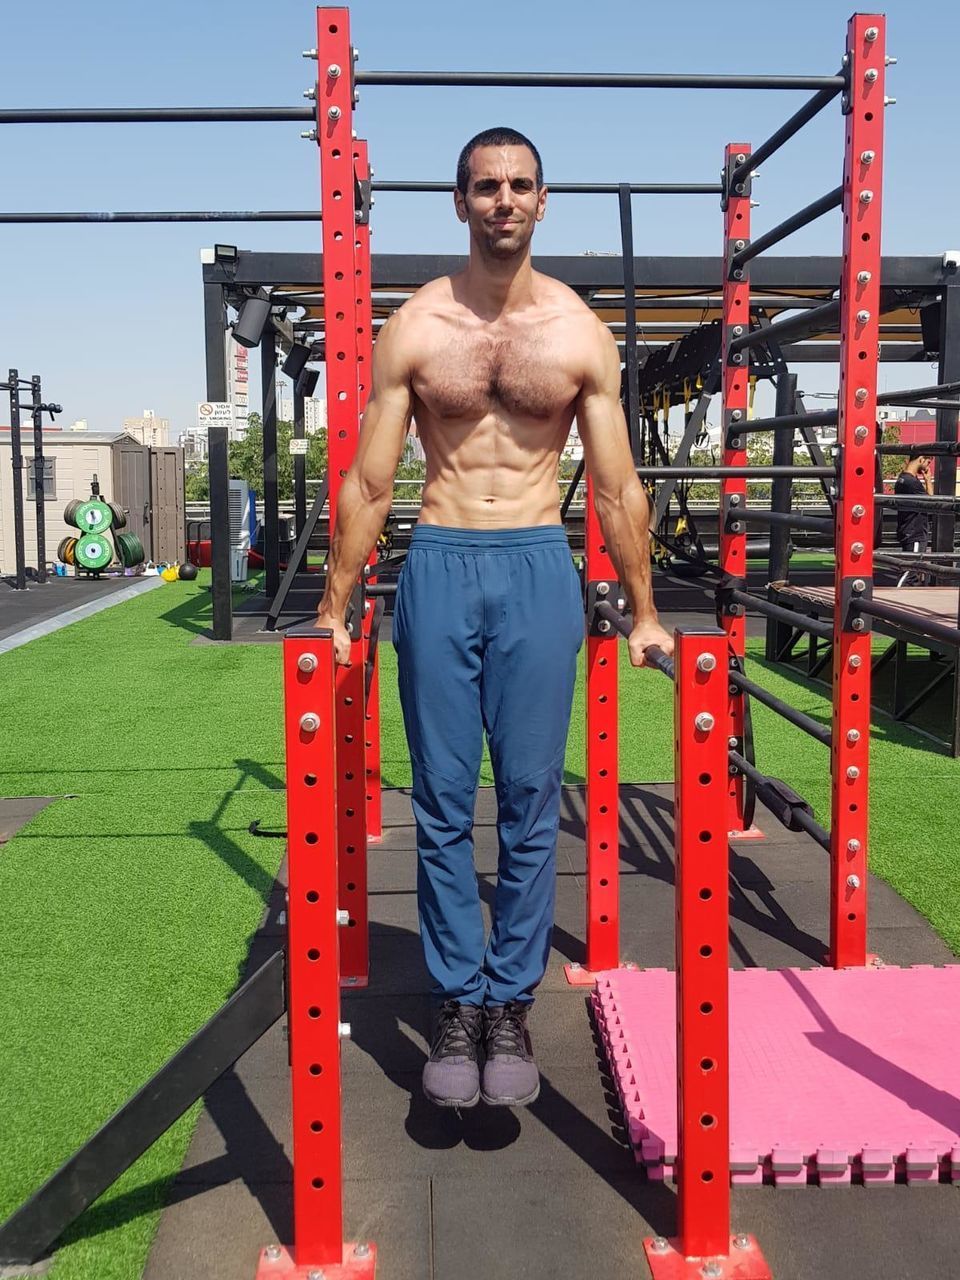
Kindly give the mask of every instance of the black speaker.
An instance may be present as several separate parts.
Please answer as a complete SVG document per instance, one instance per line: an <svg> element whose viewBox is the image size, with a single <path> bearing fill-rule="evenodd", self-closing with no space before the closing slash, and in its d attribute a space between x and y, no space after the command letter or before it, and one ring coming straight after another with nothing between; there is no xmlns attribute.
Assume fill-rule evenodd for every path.
<svg viewBox="0 0 960 1280"><path fill-rule="evenodd" d="M319 370L304 368L298 377L295 386L296 391L301 394L304 398L310 398L315 391L319 376Z"/></svg>

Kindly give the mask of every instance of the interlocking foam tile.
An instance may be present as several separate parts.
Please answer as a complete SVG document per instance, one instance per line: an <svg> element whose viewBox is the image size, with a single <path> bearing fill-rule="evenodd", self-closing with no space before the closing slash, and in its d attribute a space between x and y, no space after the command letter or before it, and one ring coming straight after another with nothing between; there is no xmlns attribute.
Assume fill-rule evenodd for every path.
<svg viewBox="0 0 960 1280"><path fill-rule="evenodd" d="M916 1187L960 1178L960 965L771 971L759 969L730 971L731 1120L730 1129L731 1180L738 1185L772 1181L783 1187L809 1184L887 1186L897 1181ZM671 970L616 970L599 975L592 1001L637 1160L651 1180L662 1180L675 1164L677 1151L676 1045L676 976Z"/></svg>

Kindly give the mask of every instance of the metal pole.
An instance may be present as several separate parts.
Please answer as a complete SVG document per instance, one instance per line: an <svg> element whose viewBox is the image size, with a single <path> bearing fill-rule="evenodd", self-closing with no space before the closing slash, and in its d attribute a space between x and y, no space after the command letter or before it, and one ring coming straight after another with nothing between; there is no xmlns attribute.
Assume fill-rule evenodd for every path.
<svg viewBox="0 0 960 1280"><path fill-rule="evenodd" d="M865 965L867 958L867 857L869 825L871 635L847 604L860 591L873 592L874 468L881 260L880 252L885 60L885 21L882 15L856 14L848 24L847 53L850 78L849 109L845 122L843 253L839 300L841 345L837 436L844 462L836 506L832 745L830 961L835 968Z"/></svg>
<svg viewBox="0 0 960 1280"><path fill-rule="evenodd" d="M843 76L812 76L649 73L628 74L590 73L471 72L361 71L354 74L357 86L409 86L583 88L613 88L746 89L813 90L830 89L837 93L845 87Z"/></svg>
<svg viewBox="0 0 960 1280"><path fill-rule="evenodd" d="M276 332L269 323L261 338L260 346L261 364L262 420L263 492L264 564L264 592L271 599L280 587L279 553L279 505L277 449L276 356Z"/></svg>
<svg viewBox="0 0 960 1280"><path fill-rule="evenodd" d="M9 374L10 418L11 438L15 556L15 588L22 591L26 586L23 490L23 459L21 443L21 431L18 369L10 369Z"/></svg>
<svg viewBox="0 0 960 1280"><path fill-rule="evenodd" d="M945 285L941 294L938 380L942 385L960 376L960 281L951 281ZM940 513L934 519L932 549L936 551L953 551L956 522L953 510ZM940 459L935 468L934 493L952 496L956 494L957 472L956 462L952 459ZM956 444L958 433L958 409L954 408L937 410L936 441Z"/></svg>
<svg viewBox="0 0 960 1280"><path fill-rule="evenodd" d="M738 337L749 329L749 265L735 270L726 265L723 273L723 306L721 351L724 445L720 497L719 565L730 586L746 588L746 528L741 523L739 533L728 529L728 518L735 506L746 506L746 478L735 470L747 468L746 439L736 429L748 416L749 352L735 350ZM722 261L727 264L750 237L750 179L729 189L723 202L724 234ZM730 659L742 665L745 654L745 619L741 610L722 600L719 606L720 622L728 640ZM745 830L744 786L742 774L734 773L727 776L727 829L732 833ZM744 723L743 697L731 686L728 692L725 728L732 749L744 753ZM724 169L728 182L736 167L750 163L749 143L730 144L725 148Z"/></svg>
<svg viewBox="0 0 960 1280"><path fill-rule="evenodd" d="M306 520L306 456L298 453L293 455L294 500L295 504L295 537L298 541ZM293 439L305 439L305 398L295 381L293 395Z"/></svg>
<svg viewBox="0 0 960 1280"><path fill-rule="evenodd" d="M210 512L212 598L212 635L215 640L228 641L232 639L232 582L230 537L228 453L229 429L224 426L209 426L208 431L208 469ZM224 336L226 323L223 285L205 282L203 287L206 395L208 402L223 403L227 398L226 347Z"/></svg>
<svg viewBox="0 0 960 1280"><path fill-rule="evenodd" d="M317 111L320 124L317 137L322 209L322 269L326 323L326 388L328 412L329 533L332 542L335 530L339 492L358 448L360 389L360 345L361 305L357 227L358 144L354 136L354 106L349 75L329 76L326 69L332 65L347 69L352 65L348 9L318 9L318 56ZM338 668L336 702L338 742L337 763L338 839L341 874L341 905L349 910L353 924L341 941L341 977L355 987L368 982L369 958L367 878L367 842L365 680L366 649L361 620L353 632L349 667Z"/></svg>
<svg viewBox="0 0 960 1280"><path fill-rule="evenodd" d="M790 553L790 530L788 526L771 527L768 575L770 584L785 580L789 576ZM797 374L782 371L777 377L775 412L778 417L790 414L794 408L797 392ZM773 459L774 465L787 466L794 464L793 432L777 432L774 437ZM771 492L771 510L778 512L790 513L792 501L792 487L788 479L778 478L773 481ZM765 655L768 660L774 660L779 649L781 626L768 617L765 636ZM770 586L767 591L772 594L774 589Z"/></svg>
<svg viewBox="0 0 960 1280"><path fill-rule="evenodd" d="M34 457L33 466L35 493L37 559L37 581L42 584L47 583L45 529L45 495L44 474L45 470L43 444L42 405L41 375L33 375L31 379Z"/></svg>
<svg viewBox="0 0 960 1280"><path fill-rule="evenodd" d="M638 367L635 269L632 222L631 192L625 184L619 187L619 208L624 280L626 399L628 433L631 451L635 464L640 461Z"/></svg>

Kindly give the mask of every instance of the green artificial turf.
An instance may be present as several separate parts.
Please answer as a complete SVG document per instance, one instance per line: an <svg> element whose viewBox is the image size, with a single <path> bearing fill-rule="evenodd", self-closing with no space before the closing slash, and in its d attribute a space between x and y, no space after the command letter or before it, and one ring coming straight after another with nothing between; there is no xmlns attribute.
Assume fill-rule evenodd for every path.
<svg viewBox="0 0 960 1280"><path fill-rule="evenodd" d="M0 851L0 893L5 919L0 941L0 1152L0 1218L5 1216L216 1010L235 985L282 854L282 842L253 838L246 828L255 817L266 826L284 826L280 645L192 644L211 619L206 573L197 584L171 583L0 657L5 733L0 736L0 794L59 796ZM910 731L881 716L876 725L872 790L872 866L928 917L954 950L960 950L960 884L953 835L959 765ZM70 1229L50 1275L57 1280L139 1280L168 1185L182 1160L195 1120L195 1107ZM663 676L630 668L626 646L620 646L620 777L625 782L665 780L672 776L672 690ZM806 794L821 821L829 822L828 752L765 708L753 707L758 765ZM410 786L410 767L396 692L396 657L386 643L380 653L382 781L385 787ZM766 686L823 723L830 721L824 688L761 660L762 646L752 645L750 672ZM583 651L564 772L567 783L585 779ZM493 783L485 751L480 785Z"/></svg>

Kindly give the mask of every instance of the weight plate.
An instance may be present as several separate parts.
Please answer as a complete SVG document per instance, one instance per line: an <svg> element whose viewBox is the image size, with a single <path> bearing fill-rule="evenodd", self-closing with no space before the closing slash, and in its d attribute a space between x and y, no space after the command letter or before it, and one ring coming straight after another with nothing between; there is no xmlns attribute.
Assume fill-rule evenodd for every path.
<svg viewBox="0 0 960 1280"><path fill-rule="evenodd" d="M86 534L79 539L74 550L75 561L82 568L95 571L106 568L113 558L113 549L108 539L101 534Z"/></svg>
<svg viewBox="0 0 960 1280"><path fill-rule="evenodd" d="M105 502L97 499L93 499L80 504L75 514L75 522L84 534L97 534L102 533L109 529L113 518L110 506Z"/></svg>
<svg viewBox="0 0 960 1280"><path fill-rule="evenodd" d="M75 518L77 510L81 504L81 500L74 499L67 503L64 512L64 522L70 525L76 525L76 520Z"/></svg>
<svg viewBox="0 0 960 1280"><path fill-rule="evenodd" d="M71 565L75 565L75 550L78 539L74 537L69 537L64 540L64 552L62 558L65 563Z"/></svg>
<svg viewBox="0 0 960 1280"><path fill-rule="evenodd" d="M132 567L143 562L145 558L144 549L138 535L131 533L117 533L116 541L121 563L126 567Z"/></svg>
<svg viewBox="0 0 960 1280"><path fill-rule="evenodd" d="M119 506L111 501L107 503L113 516L113 527L116 529L123 529L126 525L127 521L125 511Z"/></svg>

